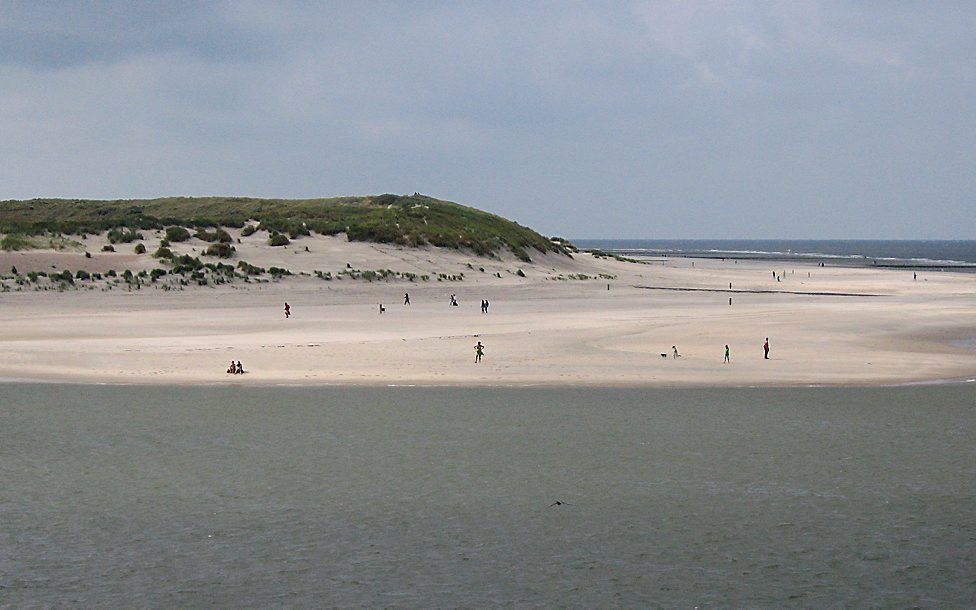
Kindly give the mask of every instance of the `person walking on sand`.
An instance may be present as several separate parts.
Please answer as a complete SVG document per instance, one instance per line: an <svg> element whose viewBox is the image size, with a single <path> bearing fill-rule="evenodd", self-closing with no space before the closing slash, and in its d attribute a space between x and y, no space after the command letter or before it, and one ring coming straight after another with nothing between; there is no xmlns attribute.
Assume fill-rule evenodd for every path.
<svg viewBox="0 0 976 610"><path fill-rule="evenodd" d="M764 353L764 359L769 359L769 350L770 350L768 337L767 336L763 345Z"/></svg>
<svg viewBox="0 0 976 610"><path fill-rule="evenodd" d="M484 353L484 347L479 340L474 348L476 352L476 356L475 363L480 363Z"/></svg>
<svg viewBox="0 0 976 610"><path fill-rule="evenodd" d="M487 314L489 309L490 304L489 300L485 299L484 304L484 313Z"/></svg>
<svg viewBox="0 0 976 610"><path fill-rule="evenodd" d="M730 364L730 348L728 344L726 344L725 347L725 351L723 364Z"/></svg>
<svg viewBox="0 0 976 610"><path fill-rule="evenodd" d="M675 359L680 356L676 347L677 346L672 346L672 350L673 350L672 354L672 358Z"/></svg>
<svg viewBox="0 0 976 610"><path fill-rule="evenodd" d="M409 294L405 292L404 295L404 305L410 305L410 299Z"/></svg>
<svg viewBox="0 0 976 610"><path fill-rule="evenodd" d="M286 319L290 318L291 313L291 309L289 304L286 301L284 304L284 311L286 318Z"/></svg>

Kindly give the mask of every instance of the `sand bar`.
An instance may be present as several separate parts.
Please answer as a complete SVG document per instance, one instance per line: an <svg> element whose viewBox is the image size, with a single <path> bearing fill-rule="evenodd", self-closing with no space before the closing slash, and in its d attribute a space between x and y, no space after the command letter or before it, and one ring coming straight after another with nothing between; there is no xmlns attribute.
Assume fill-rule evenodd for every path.
<svg viewBox="0 0 976 610"><path fill-rule="evenodd" d="M573 259L556 255L536 256L530 265L511 258L487 259L460 252L347 242L341 237L313 237L282 250L256 244L239 246L239 257L255 264L287 267L298 275L278 281L165 290L157 286L9 292L0 293L0 378L91 383L258 385L389 384L505 386L738 386L871 385L973 379L976 374L976 274L926 272L913 281L911 271L793 264L777 269L769 262L669 258L637 264L579 254ZM151 268L159 264L147 256L34 251L0 254L0 267L67 269ZM384 269L430 275L429 281L321 280L314 270ZM243 361L247 375L225 374L230 359ZM480 340L486 347L484 362L475 366L473 345ZM438 274L464 274L464 281L435 281ZM771 359L763 359L763 338L770 337ZM724 345L731 345L732 364L723 364ZM284 301L292 304L292 319L283 316ZM481 298L491 302L488 315L480 311ZM410 292L412 305L402 306L402 293ZM677 345L681 358L663 358ZM450 294L457 294L460 306L449 306ZM180 244L190 254L201 244Z"/></svg>

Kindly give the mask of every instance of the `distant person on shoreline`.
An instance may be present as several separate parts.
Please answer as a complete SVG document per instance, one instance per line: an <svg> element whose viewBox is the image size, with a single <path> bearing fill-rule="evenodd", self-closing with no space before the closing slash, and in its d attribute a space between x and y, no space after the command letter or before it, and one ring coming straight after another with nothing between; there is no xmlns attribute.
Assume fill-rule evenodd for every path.
<svg viewBox="0 0 976 610"><path fill-rule="evenodd" d="M290 318L291 313L291 309L289 304L286 301L284 304L284 311L286 319Z"/></svg>
<svg viewBox="0 0 976 610"><path fill-rule="evenodd" d="M728 344L726 344L725 347L725 351L723 364L730 364L730 348Z"/></svg>
<svg viewBox="0 0 976 610"><path fill-rule="evenodd" d="M236 374L236 367L235 363L232 359L228 368L226 372L228 374Z"/></svg>
<svg viewBox="0 0 976 610"><path fill-rule="evenodd" d="M459 305L455 294L451 294L450 297L450 305L455 307Z"/></svg>
<svg viewBox="0 0 976 610"><path fill-rule="evenodd" d="M917 279L917 272L913 272L913 281L916 281Z"/></svg>
<svg viewBox="0 0 976 610"><path fill-rule="evenodd" d="M382 303L380 304L379 305L379 313L382 314L385 312L385 308Z"/></svg>
<svg viewBox="0 0 976 610"><path fill-rule="evenodd" d="M241 361L237 361L235 374L244 374L244 370Z"/></svg>
<svg viewBox="0 0 976 610"><path fill-rule="evenodd" d="M681 356L680 355L677 350L676 346L672 346L672 359L676 359Z"/></svg>
<svg viewBox="0 0 976 610"><path fill-rule="evenodd" d="M405 292L404 295L404 305L410 305L410 299L409 294Z"/></svg>
<svg viewBox="0 0 976 610"><path fill-rule="evenodd" d="M476 354L475 363L480 363L483 356L484 351L484 347L479 340L475 347Z"/></svg>
<svg viewBox="0 0 976 610"><path fill-rule="evenodd" d="M767 336L763 345L764 353L764 359L769 359L769 350L770 350L768 337Z"/></svg>

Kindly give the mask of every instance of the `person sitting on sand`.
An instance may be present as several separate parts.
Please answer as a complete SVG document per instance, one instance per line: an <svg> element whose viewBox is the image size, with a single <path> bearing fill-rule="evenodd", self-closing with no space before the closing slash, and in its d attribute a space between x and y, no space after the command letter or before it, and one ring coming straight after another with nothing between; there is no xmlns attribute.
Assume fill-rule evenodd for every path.
<svg viewBox="0 0 976 610"><path fill-rule="evenodd" d="M475 363L480 363L483 356L484 351L484 347L479 340L474 348L476 351L476 356Z"/></svg>
<svg viewBox="0 0 976 610"><path fill-rule="evenodd" d="M241 361L237 361L236 366L235 374L244 374L244 369L243 369Z"/></svg>
<svg viewBox="0 0 976 610"><path fill-rule="evenodd" d="M232 359L226 373L231 374L235 374L236 372L236 368L235 363Z"/></svg>

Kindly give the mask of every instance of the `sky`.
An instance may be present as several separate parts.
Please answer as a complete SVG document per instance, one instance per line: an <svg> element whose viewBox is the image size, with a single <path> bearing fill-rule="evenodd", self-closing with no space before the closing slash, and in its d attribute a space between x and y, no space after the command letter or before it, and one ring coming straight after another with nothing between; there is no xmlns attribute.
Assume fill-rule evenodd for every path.
<svg viewBox="0 0 976 610"><path fill-rule="evenodd" d="M547 234L572 238L901 239L976 239L976 2L749 2L683 0L672 2L427 2L186 2L0 1L0 200L45 197L104 198L216 195L296 198L418 192L491 211Z"/></svg>

